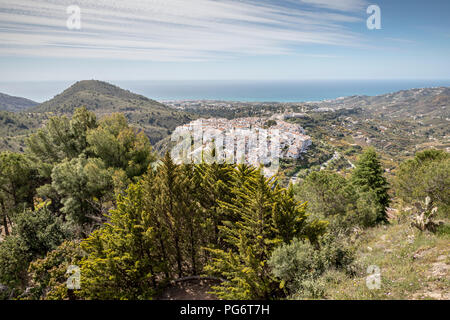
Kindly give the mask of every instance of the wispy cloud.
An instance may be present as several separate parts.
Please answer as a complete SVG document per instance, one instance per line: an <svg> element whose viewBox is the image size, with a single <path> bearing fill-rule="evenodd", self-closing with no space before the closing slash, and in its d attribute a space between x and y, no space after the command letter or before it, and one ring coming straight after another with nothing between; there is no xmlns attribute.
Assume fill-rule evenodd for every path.
<svg viewBox="0 0 450 320"><path fill-rule="evenodd" d="M284 1L254 0L241 1L237 0L98 0L17 0L13 2L0 0L0 55L93 58L135 59L161 61L201 61L247 55L276 55L293 53L296 46L320 45L337 46L354 46L361 40L360 36L349 29L347 24L364 23L361 17L365 11L358 12L366 2L362 0L288 0ZM66 25L67 16L66 7L75 3L81 7L82 30L67 30Z"/></svg>
<svg viewBox="0 0 450 320"><path fill-rule="evenodd" d="M341 11L353 11L362 10L367 7L368 3L363 0L298 0L301 2L307 4L313 5L318 7Z"/></svg>

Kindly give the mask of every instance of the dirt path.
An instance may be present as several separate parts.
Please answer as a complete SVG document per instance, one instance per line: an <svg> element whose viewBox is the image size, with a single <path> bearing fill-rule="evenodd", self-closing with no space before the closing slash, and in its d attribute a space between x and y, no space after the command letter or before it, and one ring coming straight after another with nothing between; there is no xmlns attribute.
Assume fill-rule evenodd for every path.
<svg viewBox="0 0 450 320"><path fill-rule="evenodd" d="M217 297L207 292L211 291L211 286L217 283L215 281L207 280L190 280L174 284L163 291L161 295L156 299L161 300L217 300Z"/></svg>

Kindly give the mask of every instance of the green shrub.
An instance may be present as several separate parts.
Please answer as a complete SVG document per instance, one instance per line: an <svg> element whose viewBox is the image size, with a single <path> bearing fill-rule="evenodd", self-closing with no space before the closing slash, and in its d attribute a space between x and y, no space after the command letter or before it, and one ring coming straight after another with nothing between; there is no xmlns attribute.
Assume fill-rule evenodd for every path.
<svg viewBox="0 0 450 320"><path fill-rule="evenodd" d="M292 295L291 298L296 299L309 298L313 299L317 299L324 298L326 294L326 281L321 277L316 278L308 278L302 281L301 285L299 288L299 290Z"/></svg>
<svg viewBox="0 0 450 320"><path fill-rule="evenodd" d="M450 236L450 224L446 223L448 224L443 224L439 225L436 229L436 233L438 236L442 236L442 237L446 236Z"/></svg>
<svg viewBox="0 0 450 320"><path fill-rule="evenodd" d="M353 227L358 226L366 228L373 226L377 223L380 211L384 210L379 203L377 194L374 190L353 185L349 180L337 173L326 170L318 172L313 172L307 176L304 182L295 189L297 199L303 202L308 201L307 213L313 218L320 219L324 219L330 222L329 229L336 233L343 232L349 232Z"/></svg>
<svg viewBox="0 0 450 320"><path fill-rule="evenodd" d="M378 203L376 194L373 190L369 190L365 192L359 192L358 198L356 202L356 219L355 224L365 228L372 227L376 225L379 213L382 209Z"/></svg>
<svg viewBox="0 0 450 320"><path fill-rule="evenodd" d="M78 242L65 241L57 248L49 252L44 258L35 260L31 263L28 271L31 279L31 289L29 299L63 300L68 298L66 283L69 276L67 272L69 265L78 265L84 254Z"/></svg>
<svg viewBox="0 0 450 320"><path fill-rule="evenodd" d="M329 234L321 238L320 245L318 248L305 241L295 239L289 244L283 245L275 249L269 261L269 265L274 276L281 280L281 287L285 289L286 293L294 297L319 298L325 296L325 280L320 278L326 271L336 269L343 270L347 272L351 270L351 265L354 260L353 251L349 248L344 243L333 236Z"/></svg>
<svg viewBox="0 0 450 320"><path fill-rule="evenodd" d="M47 208L44 207L36 211L27 210L17 215L14 220L14 224L13 233L0 243L0 283L7 286L20 290L24 289L27 283L27 270L30 263L33 259L43 257L47 252L56 248L68 235L64 228L61 220L53 215Z"/></svg>
<svg viewBox="0 0 450 320"><path fill-rule="evenodd" d="M32 258L28 248L23 239L16 235L8 236L8 237L0 243L0 283L10 288L24 289L26 282L26 273L28 265Z"/></svg>
<svg viewBox="0 0 450 320"><path fill-rule="evenodd" d="M416 154L414 158L403 162L400 167L396 175L396 190L399 197L407 203L412 204L419 201L423 201L426 197L430 197L433 204L439 207L446 208L446 216L449 216L448 206L450 206L450 153L440 150L425 150Z"/></svg>

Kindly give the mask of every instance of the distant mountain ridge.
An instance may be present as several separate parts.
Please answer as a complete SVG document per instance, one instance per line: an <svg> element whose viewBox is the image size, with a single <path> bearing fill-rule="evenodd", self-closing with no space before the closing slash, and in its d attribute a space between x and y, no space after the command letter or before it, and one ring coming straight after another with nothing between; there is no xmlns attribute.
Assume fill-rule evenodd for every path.
<svg viewBox="0 0 450 320"><path fill-rule="evenodd" d="M391 116L396 117L400 116L404 117L413 116L448 116L450 104L450 87L438 87L434 88L425 88L404 90L392 93L375 96L352 96L319 102L318 105L322 107L327 107L335 109L350 108L360 107L375 113L382 113L387 116Z"/></svg>
<svg viewBox="0 0 450 320"><path fill-rule="evenodd" d="M0 111L14 111L12 112L21 111L35 106L39 104L38 103L29 99L24 98L1 93L0 94Z"/></svg>

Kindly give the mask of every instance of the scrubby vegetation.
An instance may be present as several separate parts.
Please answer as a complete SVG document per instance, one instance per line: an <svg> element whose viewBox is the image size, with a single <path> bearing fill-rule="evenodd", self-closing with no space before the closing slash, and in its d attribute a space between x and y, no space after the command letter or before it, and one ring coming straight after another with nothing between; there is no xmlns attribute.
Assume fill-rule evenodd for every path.
<svg viewBox="0 0 450 320"><path fill-rule="evenodd" d="M448 152L431 150L422 152L398 165L399 169L386 178L383 163L374 148L352 148L346 151L356 158L355 168L342 171L320 168L306 172L295 185L285 185L282 179L264 177L259 169L244 165L218 164L175 164L167 153L164 158L156 156L145 133L129 125L124 114L112 114L99 119L90 111L81 107L70 117L62 115L49 119L46 125L30 136L24 154L5 151L0 154L0 216L1 220L0 259L0 297L15 299L156 299L174 280L207 279L215 281L210 287L214 296L223 299L335 299L439 297L435 293L449 287L447 281L439 278L448 262L443 256L448 255L448 191L450 187ZM365 284L368 265L377 265L382 271L381 289L369 290ZM67 288L69 266L80 267L80 288ZM434 228L419 228L414 223L424 211Z"/></svg>
<svg viewBox="0 0 450 320"><path fill-rule="evenodd" d="M84 107L101 117L115 113L122 113L128 121L143 130L147 135L153 144L166 137L178 126L192 120L192 115L187 113L177 111L166 106L156 101L120 88L111 84L105 82L92 80L79 81L52 99L32 108L26 110L38 115L46 114L57 115L72 115L77 108Z"/></svg>
<svg viewBox="0 0 450 320"><path fill-rule="evenodd" d="M31 115L27 113L0 111L0 150L6 150L18 152L24 151L26 137L39 127L48 117L44 114L37 114Z"/></svg>

